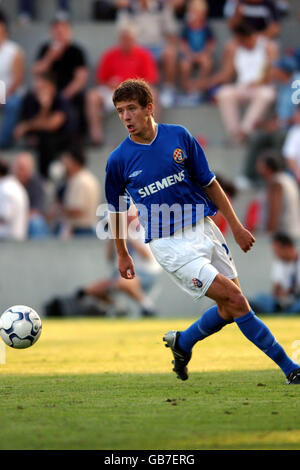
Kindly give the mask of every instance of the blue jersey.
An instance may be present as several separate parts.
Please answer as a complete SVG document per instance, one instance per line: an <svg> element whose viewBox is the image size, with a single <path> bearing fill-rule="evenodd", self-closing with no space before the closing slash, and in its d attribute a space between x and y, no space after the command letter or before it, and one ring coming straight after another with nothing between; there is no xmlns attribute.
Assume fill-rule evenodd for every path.
<svg viewBox="0 0 300 470"><path fill-rule="evenodd" d="M156 138L149 144L142 144L134 142L129 136L112 152L107 161L106 172L105 192L110 212L120 212L128 210L131 199L137 207L140 221L145 230L145 241L148 242L152 239L170 236L177 230L194 223L201 218L210 215L215 215L217 208L210 200L202 188L209 185L216 176L209 168L203 149L188 131L183 126L164 124L158 124Z"/></svg>

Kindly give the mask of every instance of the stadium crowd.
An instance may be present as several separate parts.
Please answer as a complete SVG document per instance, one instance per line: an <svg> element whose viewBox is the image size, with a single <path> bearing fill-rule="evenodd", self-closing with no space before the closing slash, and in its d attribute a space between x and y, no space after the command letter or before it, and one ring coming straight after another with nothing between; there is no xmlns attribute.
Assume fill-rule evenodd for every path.
<svg viewBox="0 0 300 470"><path fill-rule="evenodd" d="M156 115L158 119L163 109L175 106L200 106L205 103L218 108L224 127L227 146L240 146L244 154L244 173L236 182L238 188L259 187L263 195L250 203L246 219L251 230L264 230L272 235L283 228L299 206L300 158L300 110L292 96L292 85L300 76L300 43L288 50L281 49L281 19L289 15L289 0L227 0L216 2L209 0L94 0L92 14L94 20L111 20L118 33L117 43L100 54L95 70L91 70L86 50L78 42L72 26L72 0L58 0L55 4L57 11L49 27L49 39L38 46L33 63L29 64L23 46L11 37L5 10L0 13L0 80L6 85L6 103L1 106L0 147L2 151L0 170L0 240L57 236L95 236L95 209L101 200L101 188L88 167L85 154L90 146L100 147L105 142L104 121L113 106L111 99L114 88L124 79L141 76L152 85L156 102ZM20 0L17 21L28 26L39 17L35 0ZM211 18L217 18L225 24L231 35L226 43L220 44L211 24ZM22 212L23 228L15 231L11 222ZM5 158L5 150L15 149L17 154L13 159ZM294 231L288 235L299 237L299 225L294 222ZM31 72L30 82L24 78L29 65ZM215 51L221 48L221 60L217 61ZM294 208L292 214L285 213L292 204ZM14 193L14 203L6 203L11 197Z"/></svg>

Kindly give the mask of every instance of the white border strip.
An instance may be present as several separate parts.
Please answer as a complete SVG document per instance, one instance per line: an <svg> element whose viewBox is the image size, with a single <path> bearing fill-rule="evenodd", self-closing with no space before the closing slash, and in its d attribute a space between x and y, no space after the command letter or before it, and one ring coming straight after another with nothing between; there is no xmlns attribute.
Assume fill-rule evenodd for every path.
<svg viewBox="0 0 300 470"><path fill-rule="evenodd" d="M0 365L5 365L6 363L6 348L4 342L3 343L1 339L0 341Z"/></svg>

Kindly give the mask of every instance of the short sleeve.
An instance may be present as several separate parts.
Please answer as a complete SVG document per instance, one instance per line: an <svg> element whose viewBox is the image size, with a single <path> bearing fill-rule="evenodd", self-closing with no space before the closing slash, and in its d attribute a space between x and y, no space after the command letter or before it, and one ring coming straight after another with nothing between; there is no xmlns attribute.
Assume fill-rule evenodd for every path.
<svg viewBox="0 0 300 470"><path fill-rule="evenodd" d="M109 206L109 212L124 212L128 210L130 205L130 199L126 192L126 185L124 180L124 176L121 170L119 161L111 155L107 163L106 167L105 190L106 199Z"/></svg>
<svg viewBox="0 0 300 470"><path fill-rule="evenodd" d="M205 187L209 185L215 178L215 174L210 170L205 154L203 149L196 139L185 129L185 138L187 142L188 155L187 156L187 168L191 179L196 180L200 186Z"/></svg>
<svg viewBox="0 0 300 470"><path fill-rule="evenodd" d="M83 67L87 65L85 54L82 48L76 45L76 46L74 45L72 53L72 57L73 63L75 67Z"/></svg>

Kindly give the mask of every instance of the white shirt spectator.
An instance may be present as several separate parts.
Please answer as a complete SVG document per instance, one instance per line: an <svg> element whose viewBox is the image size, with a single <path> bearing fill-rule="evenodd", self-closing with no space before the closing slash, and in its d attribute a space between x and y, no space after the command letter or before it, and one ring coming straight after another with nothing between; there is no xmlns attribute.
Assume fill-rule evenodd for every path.
<svg viewBox="0 0 300 470"><path fill-rule="evenodd" d="M295 295L299 295L300 291L300 257L295 261L285 261L278 259L274 260L271 270L271 279L272 283L280 285L282 289L286 291L291 293L290 301Z"/></svg>
<svg viewBox="0 0 300 470"><path fill-rule="evenodd" d="M0 240L16 240L20 241L25 239L27 236L29 205L28 197L25 190L15 177L10 175L0 178Z"/></svg>
<svg viewBox="0 0 300 470"><path fill-rule="evenodd" d="M285 140L282 151L283 155L286 159L294 160L297 165L300 166L300 125L294 125L289 131Z"/></svg>
<svg viewBox="0 0 300 470"><path fill-rule="evenodd" d="M130 11L124 10L120 12L118 17L119 25L128 22L133 21L138 30L138 40L139 44L145 47L149 47L162 46L164 43L167 35L177 35L178 29L173 10L162 2L151 0L147 9L143 9L139 3L140 2L135 2L129 10Z"/></svg>
<svg viewBox="0 0 300 470"><path fill-rule="evenodd" d="M67 217L67 221L72 228L80 228L95 227L97 219L96 213L98 205L100 202L100 186L98 181L92 173L84 168L79 172L71 177L68 181L64 198L64 206L69 209L79 209L82 211L82 215L78 217Z"/></svg>
<svg viewBox="0 0 300 470"><path fill-rule="evenodd" d="M5 40L0 46L0 80L3 81L7 90L11 86L13 79L13 67L14 61L17 55L23 52L20 46L16 43L10 40ZM24 91L23 84L15 91L20 93Z"/></svg>

